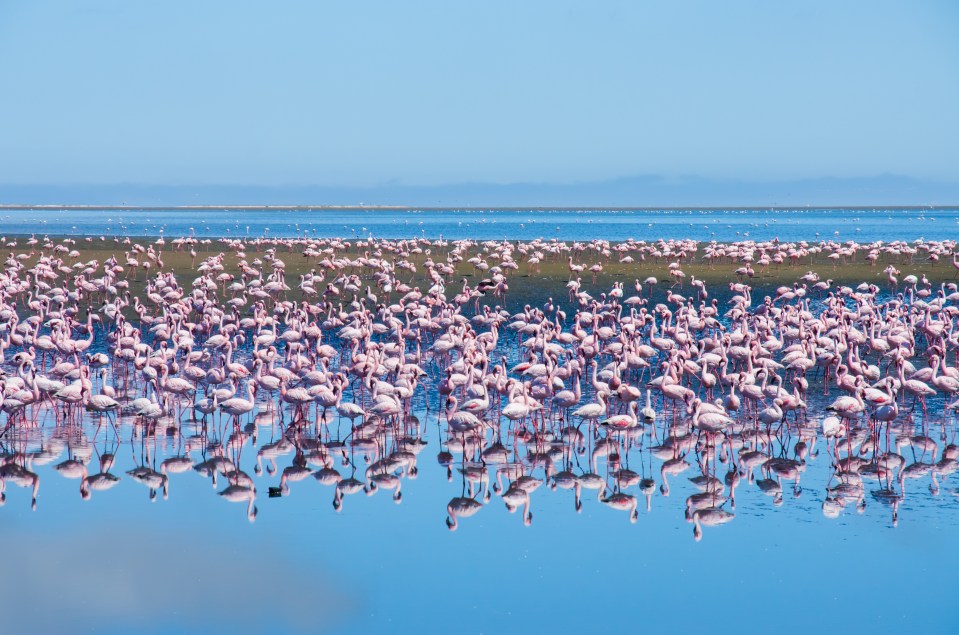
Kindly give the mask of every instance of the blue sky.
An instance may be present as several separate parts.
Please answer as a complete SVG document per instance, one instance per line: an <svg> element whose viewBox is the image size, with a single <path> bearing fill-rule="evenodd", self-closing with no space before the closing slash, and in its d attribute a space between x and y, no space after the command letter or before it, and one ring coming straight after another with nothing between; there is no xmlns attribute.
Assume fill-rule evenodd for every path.
<svg viewBox="0 0 959 635"><path fill-rule="evenodd" d="M959 154L959 4L952 2L539 2L301 2L195 1L174 3L92 0L78 2L21 1L0 3L0 182L8 184L91 183L318 185L439 184L465 182L578 182L640 174L697 175L715 179L765 180L900 174L922 179L955 181Z"/></svg>

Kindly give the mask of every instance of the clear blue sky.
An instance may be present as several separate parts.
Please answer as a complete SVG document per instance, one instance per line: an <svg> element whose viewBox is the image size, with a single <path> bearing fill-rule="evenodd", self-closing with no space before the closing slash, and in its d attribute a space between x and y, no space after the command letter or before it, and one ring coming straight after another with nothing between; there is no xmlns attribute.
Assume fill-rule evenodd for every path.
<svg viewBox="0 0 959 635"><path fill-rule="evenodd" d="M691 175L758 180L893 173L928 179L959 180L959 2L798 1L610 2L515 1L453 2L184 1L180 2L7 0L0 4L0 183L314 184L342 185L595 180L638 174Z"/></svg>

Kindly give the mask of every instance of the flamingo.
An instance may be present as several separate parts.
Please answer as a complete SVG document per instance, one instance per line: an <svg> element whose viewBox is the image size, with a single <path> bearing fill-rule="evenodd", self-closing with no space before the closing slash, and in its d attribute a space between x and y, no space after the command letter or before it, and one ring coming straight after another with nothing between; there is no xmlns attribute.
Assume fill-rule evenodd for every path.
<svg viewBox="0 0 959 635"><path fill-rule="evenodd" d="M233 417L235 425L238 425L239 418L246 414L251 413L255 406L255 397L256 385L252 382L247 382L247 392L248 398L233 397L223 401L218 404L219 409L224 412Z"/></svg>

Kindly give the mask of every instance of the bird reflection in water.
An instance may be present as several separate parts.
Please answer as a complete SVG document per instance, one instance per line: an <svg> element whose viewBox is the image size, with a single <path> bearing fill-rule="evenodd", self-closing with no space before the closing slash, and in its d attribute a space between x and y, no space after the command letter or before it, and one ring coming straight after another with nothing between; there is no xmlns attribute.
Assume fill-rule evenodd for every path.
<svg viewBox="0 0 959 635"><path fill-rule="evenodd" d="M23 251L12 240L0 292L0 407L6 420L0 441L0 503L15 496L7 485L29 490L34 510L43 474L78 480L82 500L103 499L126 478L146 487L151 501L171 496L171 479L208 478L218 497L244 506L247 519L256 520L261 489L276 499L309 500L319 486L331 488L336 511L388 496L396 504L443 487L461 489L446 505L446 526L455 531L497 498L528 527L543 497L571 497L573 514L592 504L637 524L646 512L683 514L696 538L737 518L733 510L816 505L827 519L872 507L889 508L895 526L904 500L938 494L959 463L952 398L959 392L959 370L954 366L959 296L956 286L900 273L903 253L953 257L955 243L823 243L814 249L829 261L884 262L884 285L835 286L812 271L777 289L754 289L755 276L775 263L798 262L813 250L805 243L604 242L506 241L256 239L199 243L193 236L143 245L127 240L109 244L122 255L83 262L71 241L32 237ZM524 269L538 273L547 262L570 269L566 287L534 289L515 276ZM691 262L713 267L736 262L735 281L715 289L682 271ZM176 273L162 265L163 256L188 249L200 260L195 269ZM621 281L598 282L613 259L636 274L634 295ZM428 485L416 486L419 456L430 444L438 448ZM286 253L307 263L297 278L287 274ZM509 284L526 284L530 302L512 296ZM532 301L548 291L569 303ZM638 271L659 268L672 285ZM129 459L117 455L124 442L131 448Z"/></svg>

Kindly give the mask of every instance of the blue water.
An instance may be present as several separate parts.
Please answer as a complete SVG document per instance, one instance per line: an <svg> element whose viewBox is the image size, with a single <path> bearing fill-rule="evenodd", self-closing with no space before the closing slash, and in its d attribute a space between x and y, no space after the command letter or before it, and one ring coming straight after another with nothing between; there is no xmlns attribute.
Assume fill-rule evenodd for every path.
<svg viewBox="0 0 959 635"><path fill-rule="evenodd" d="M597 502L595 493L584 489L582 512L575 512L572 492L542 486L532 496L533 524L524 527L520 511L510 514L497 494L453 533L446 528L446 503L464 492L458 451L452 481L437 458L447 434L438 432L435 391L419 393L415 408L427 446L418 456L418 477L402 479L403 501L397 505L387 491L347 496L340 512L333 510L333 488L309 479L291 484L289 496L268 497L294 454L281 456L276 473L255 475L257 517L249 523L245 504L230 503L216 494L226 486L192 471L170 476L169 497L152 494L125 471L187 453L197 464L231 439L231 427L220 421L205 428L193 422L147 431L130 416L120 416L117 428L90 414L76 427L57 426L49 411L33 426L11 429L0 440L3 452L28 454L41 481L36 511L31 511L30 491L8 483L0 520L4 572L0 586L1 632L206 633L422 632L511 633L625 631L735 633L804 633L812 629L878 633L953 633L959 612L949 595L959 556L952 543L959 520L959 478L952 476L933 494L929 476L910 481L894 527L891 508L870 495L880 485L866 481L863 510L851 502L833 519L823 514L827 486L836 485L825 440L818 440L818 457L808 459L798 498L786 482L781 506L744 479L736 492L735 518L729 524L706 528L699 543L684 515L685 498L697 491L687 479L698 473L695 450L686 456L692 467L671 479L671 495L653 494L649 513L638 489L639 521ZM816 232L861 240L955 237L958 211L914 212L818 212L496 212L202 212L181 212L9 212L0 227L7 234L123 233L142 235L218 235L238 232L292 235L291 218L316 235L409 235L532 238L559 226L558 238L682 237L814 239ZM86 447L92 472L103 453L116 454L117 486L82 500L78 480L62 478L52 466ZM931 399L929 419L904 417L887 444L900 434L925 433L943 446L956 440L956 420ZM282 437L280 423L264 423L227 454L252 476L258 450ZM661 460L649 455L649 437L622 457L626 465L661 482ZM799 430L793 425L769 449L770 455L792 454ZM811 403L811 426L819 425L823 396ZM574 469L588 469L589 450L573 457ZM907 447L898 450L910 461L931 460ZM354 458L360 480L367 463L358 452ZM501 345L514 362L517 353L504 338ZM345 477L351 472L337 457L336 467ZM607 463L600 458L598 472L607 475Z"/></svg>
<svg viewBox="0 0 959 635"><path fill-rule="evenodd" d="M509 210L482 211L432 210L230 210L205 209L201 210L8 210L0 212L0 234L98 235L165 236L289 236L410 238L427 237L528 240L536 238L619 240L630 236L639 239L678 238L726 241L753 239L807 240L834 239L865 241L897 239L902 240L954 238L959 231L959 208L922 210L826 209L757 210L601 210L555 211Z"/></svg>
<svg viewBox="0 0 959 635"><path fill-rule="evenodd" d="M0 512L5 568L0 605L10 632L48 632L72 628L108 633L401 632L592 632L597 628L690 629L732 633L802 632L825 620L831 629L892 633L906 628L928 633L951 633L958 613L953 602L929 599L949 589L959 556L952 544L959 517L956 483L948 479L934 495L929 477L908 481L895 526L891 508L870 496L880 484L865 481L864 510L850 502L835 519L823 516L826 487L836 484L825 440L818 439L818 457L809 457L798 489L784 482L781 506L744 478L736 492L735 518L725 526L706 527L699 543L683 513L686 497L697 491L687 479L700 473L695 449L686 454L691 468L670 478L670 494L653 493L649 513L636 486L628 490L639 499L639 521L597 502L595 492L583 491L583 511L576 513L572 492L543 486L532 495L533 523L524 527L521 512L509 513L496 493L477 515L461 520L456 533L446 529L446 503L464 492L461 454L456 451L452 480L436 459L447 434L438 432L436 391L429 389L414 400L426 446L418 456L418 477L402 479L403 500L397 505L387 491L347 496L339 513L333 507L333 489L310 478L291 484L289 496L268 497L294 453L279 457L277 471L254 476L257 490L255 523L248 522L246 506L217 497L228 481L221 476L217 485L192 470L170 476L168 498L135 482L125 471L141 464L158 468L167 457L187 455L197 464L220 448L248 474L254 475L257 451L282 437L280 422L263 421L238 444L228 421L191 422L188 415L178 429L168 418L151 430L124 414L115 429L108 420L87 414L80 426L56 426L52 413L41 414L37 427L14 426L0 440L5 451L25 453L41 481L36 511L31 511L29 490L7 484L5 505ZM51 466L86 449L92 474L105 453L115 454L118 485L82 500L78 480L62 478ZM942 398L930 400L930 418L904 416L882 447L895 451L894 436L923 432L943 444L956 441L956 420L943 416ZM659 460L649 450L666 432L662 410L655 429L621 458L627 466L662 483ZM767 448L770 456L791 455L800 430L793 423ZM817 381L810 391L811 428L817 427L823 401ZM573 470L589 470L591 440L585 453L572 455ZM332 420L325 428L333 438L345 436L350 425ZM368 461L358 450L351 455L361 481ZM932 459L907 447L899 450L909 462ZM335 466L345 477L352 472L337 455ZM709 471L721 479L728 466L718 463ZM597 472L608 477L608 464L600 457ZM501 350L516 359L510 344Z"/></svg>

